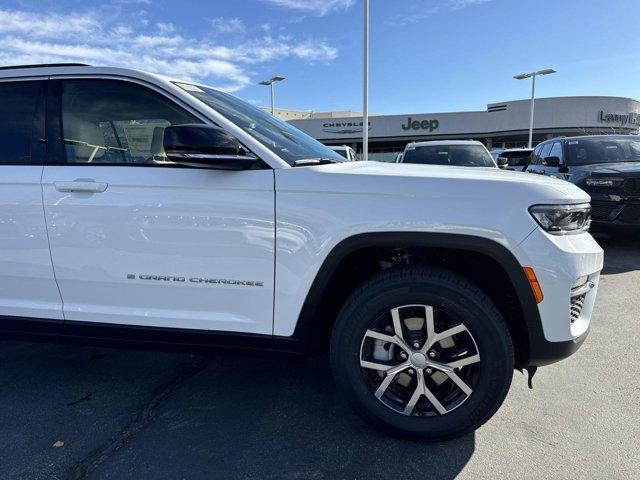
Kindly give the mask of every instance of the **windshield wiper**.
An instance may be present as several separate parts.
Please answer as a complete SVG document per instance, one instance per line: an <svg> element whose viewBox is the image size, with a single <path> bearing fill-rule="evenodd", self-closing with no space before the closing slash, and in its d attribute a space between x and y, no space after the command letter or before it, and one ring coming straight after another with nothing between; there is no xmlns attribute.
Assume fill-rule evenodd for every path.
<svg viewBox="0 0 640 480"><path fill-rule="evenodd" d="M339 161L330 159L330 158L317 157L315 158L301 159L294 161L293 166L309 166L329 164L336 163L340 163Z"/></svg>

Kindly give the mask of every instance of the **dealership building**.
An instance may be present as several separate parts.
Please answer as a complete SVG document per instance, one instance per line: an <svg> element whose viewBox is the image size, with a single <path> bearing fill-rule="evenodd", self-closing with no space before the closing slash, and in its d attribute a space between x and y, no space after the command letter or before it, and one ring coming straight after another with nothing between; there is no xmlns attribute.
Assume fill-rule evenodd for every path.
<svg viewBox="0 0 640 480"><path fill-rule="evenodd" d="M443 113L414 113L398 115L374 115L369 118L370 159L393 161L397 153L403 150L406 144L412 141L458 139L475 139L485 144L489 149L522 147L527 145L530 116L530 100L516 100L489 104L484 111L451 112ZM560 136L613 133L618 134L638 134L640 125L640 102L632 98L595 96L536 98L533 139L535 144L545 139ZM303 131L327 145L348 145L361 152L363 127L362 116L355 112L331 112L317 113L288 111L276 112Z"/></svg>

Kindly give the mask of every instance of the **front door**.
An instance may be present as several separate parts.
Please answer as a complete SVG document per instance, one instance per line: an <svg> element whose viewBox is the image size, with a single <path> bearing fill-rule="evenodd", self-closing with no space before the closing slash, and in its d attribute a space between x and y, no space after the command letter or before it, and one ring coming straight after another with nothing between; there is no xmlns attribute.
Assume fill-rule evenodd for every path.
<svg viewBox="0 0 640 480"><path fill-rule="evenodd" d="M46 80L1 80L0 85L0 266L0 317L23 317L62 321L62 304L54 276L47 238L40 183L42 174L45 149L44 140L45 122L44 113ZM0 319L0 329L6 323Z"/></svg>
<svg viewBox="0 0 640 480"><path fill-rule="evenodd" d="M74 79L52 83L50 105L59 105L60 115L51 119L51 131L59 136L58 148L50 148L50 165L45 166L42 181L52 258L64 305L64 320L149 326L272 334L274 261L274 178L272 170L224 171L179 167L166 161L156 129L167 125L202 122L199 117L163 94L146 86L119 80Z"/></svg>

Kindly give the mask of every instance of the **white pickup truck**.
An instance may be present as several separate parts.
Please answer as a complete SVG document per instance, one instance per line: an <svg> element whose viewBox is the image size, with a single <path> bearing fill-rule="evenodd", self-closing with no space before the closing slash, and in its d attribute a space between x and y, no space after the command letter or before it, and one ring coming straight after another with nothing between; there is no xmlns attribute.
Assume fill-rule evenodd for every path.
<svg viewBox="0 0 640 480"><path fill-rule="evenodd" d="M477 429L497 411L509 389L514 367L529 368L555 362L573 353L586 338L603 260L603 252L588 232L591 198L575 185L553 178L497 170L349 161L288 124L232 96L208 87L132 70L63 64L1 68L0 78L0 330L5 337L198 352L217 348L307 354L329 350L335 382L362 418L396 436L428 440L451 438Z"/></svg>

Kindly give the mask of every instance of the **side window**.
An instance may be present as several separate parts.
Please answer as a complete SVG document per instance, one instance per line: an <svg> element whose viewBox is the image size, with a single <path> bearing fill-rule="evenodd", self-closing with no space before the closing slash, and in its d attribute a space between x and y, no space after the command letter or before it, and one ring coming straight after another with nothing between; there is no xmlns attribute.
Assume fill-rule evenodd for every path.
<svg viewBox="0 0 640 480"><path fill-rule="evenodd" d="M146 87L133 83L115 80L68 80L63 82L61 99L62 117L62 136L64 140L67 162L74 163L113 164L159 164L166 163L162 145L164 127L175 124L202 123L201 121L164 96Z"/></svg>
<svg viewBox="0 0 640 480"><path fill-rule="evenodd" d="M563 158L562 151L562 143L560 142L554 142L551 150L548 156L554 156L559 158L561 163L562 163Z"/></svg>
<svg viewBox="0 0 640 480"><path fill-rule="evenodd" d="M22 81L18 82L0 82L0 137L2 144L0 151L0 164L39 164L40 159L36 158L32 150L37 141L38 133L43 134L42 125L37 125L38 102L43 98L38 95L43 82L37 81Z"/></svg>
<svg viewBox="0 0 640 480"><path fill-rule="evenodd" d="M532 165L536 165L541 163L540 158L540 152L542 148L542 145L538 145L534 150L532 153L530 160L530 164Z"/></svg>
<svg viewBox="0 0 640 480"><path fill-rule="evenodd" d="M540 155L540 164L542 164L544 159L545 158L549 156L550 156L550 152L552 147L552 143L546 143L548 144L544 144L541 150Z"/></svg>

